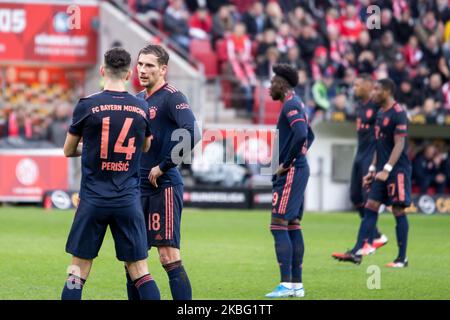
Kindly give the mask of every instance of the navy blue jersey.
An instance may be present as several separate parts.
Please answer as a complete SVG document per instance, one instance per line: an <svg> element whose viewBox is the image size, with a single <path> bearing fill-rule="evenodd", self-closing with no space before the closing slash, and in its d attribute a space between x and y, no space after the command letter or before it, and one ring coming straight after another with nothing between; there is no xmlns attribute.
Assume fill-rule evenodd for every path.
<svg viewBox="0 0 450 320"><path fill-rule="evenodd" d="M292 94L286 98L281 110L277 125L279 145L279 163L282 163L285 168L292 164L296 166L301 166L306 164L306 154L314 139L314 135L310 127L304 104L298 96Z"/></svg>
<svg viewBox="0 0 450 320"><path fill-rule="evenodd" d="M81 136L83 140L82 161L82 175L80 193L80 198L97 206L126 206L133 202L139 195L139 166L144 139L151 134L148 118L148 108L145 102L126 92L110 91L106 90L79 100L73 114L73 122L69 129L70 134Z"/></svg>
<svg viewBox="0 0 450 320"><path fill-rule="evenodd" d="M186 129L190 136L190 145L192 149L195 144L201 137L197 129L195 117L185 96L175 88L167 83L148 97L145 90L137 94L138 98L144 99L147 103L149 110L149 117L150 125L153 137L151 147L148 153L143 154L141 162L141 193L146 194L151 193L156 191L154 186L150 184L148 177L151 169L157 165L165 173L156 180L159 187L173 186L178 185L183 183L181 175L179 171L176 167L179 163L174 162L171 156L172 150L179 141L172 141L172 133L178 129Z"/></svg>
<svg viewBox="0 0 450 320"><path fill-rule="evenodd" d="M381 171L386 163L387 163L391 154L395 144L394 137L397 135L407 137L407 121L408 123L406 112L396 101L394 105L384 112L381 107L377 115L375 130L377 159L376 160L377 171ZM411 164L407 154L408 145L406 140L405 146L399 159L393 168L393 172L402 171L411 171Z"/></svg>
<svg viewBox="0 0 450 320"><path fill-rule="evenodd" d="M356 123L358 139L358 145L356 158L361 158L370 157L372 161L373 154L376 148L375 128L375 124L377 115L379 108L375 103L369 100L366 104L359 104L357 111L357 118Z"/></svg>

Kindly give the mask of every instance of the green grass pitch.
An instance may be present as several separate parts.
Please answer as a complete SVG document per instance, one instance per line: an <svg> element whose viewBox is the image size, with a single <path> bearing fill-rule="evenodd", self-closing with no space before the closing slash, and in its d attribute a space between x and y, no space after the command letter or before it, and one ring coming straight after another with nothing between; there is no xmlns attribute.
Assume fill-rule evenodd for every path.
<svg viewBox="0 0 450 320"><path fill-rule="evenodd" d="M450 299L450 216L436 216L410 215L409 268L393 270L384 268L384 264L395 258L397 251L395 238L394 219L389 213L381 215L379 221L380 229L389 236L390 242L375 255L365 258L360 266L337 262L330 257L332 251L341 251L351 247L355 239L359 221L358 214L332 213L306 213L302 224L306 246L304 265L304 283L307 295L304 299ZM182 258L192 283L194 299L260 299L279 282L279 274L275 256L272 237L269 231L270 211L208 210L184 209L182 230ZM0 212L0 299L59 299L70 257L64 250L66 238L73 218L73 211L45 211L39 208L27 207L1 207ZM83 292L83 299L126 299L125 278L122 264L115 257L113 242L109 231ZM156 252L151 250L149 260L151 273L157 282L163 299L171 298L166 274L157 260ZM381 289L368 290L367 281L371 274L367 274L367 268L372 265L380 266Z"/></svg>

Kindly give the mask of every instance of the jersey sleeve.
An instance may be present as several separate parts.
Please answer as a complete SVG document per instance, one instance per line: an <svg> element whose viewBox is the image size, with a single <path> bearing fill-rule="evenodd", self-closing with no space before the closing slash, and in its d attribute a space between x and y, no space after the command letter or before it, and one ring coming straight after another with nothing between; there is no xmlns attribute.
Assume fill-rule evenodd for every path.
<svg viewBox="0 0 450 320"><path fill-rule="evenodd" d="M293 137L288 154L287 160L283 163L283 167L286 168L290 166L301 149L304 143L308 136L309 131L309 127L307 117L304 111L300 109L294 105L288 105L283 107L283 114L285 115L288 122L293 133Z"/></svg>
<svg viewBox="0 0 450 320"><path fill-rule="evenodd" d="M145 136L148 137L152 135L150 123L149 116L149 109L147 103L148 102L146 102L142 104L142 107L145 113L145 119L144 117L145 127Z"/></svg>
<svg viewBox="0 0 450 320"><path fill-rule="evenodd" d="M405 137L407 136L407 121L408 123L406 112L404 111L400 111L402 112L396 113L396 120L395 124L394 135L397 135Z"/></svg>
<svg viewBox="0 0 450 320"><path fill-rule="evenodd" d="M80 99L74 110L72 123L68 129L69 133L74 135L81 136L83 135L83 129L85 125L85 121L90 115L89 109L86 107L84 99Z"/></svg>
<svg viewBox="0 0 450 320"><path fill-rule="evenodd" d="M196 144L201 138L200 131L197 124L196 119L188 102L186 97L180 92L176 92L171 94L168 100L168 104L169 116L177 125L178 129L185 129L189 133L190 145L190 152L194 148ZM178 144L175 141L171 146L169 154L165 156L164 160L159 165L162 171L166 171L178 165L182 161L173 162L171 158L172 149ZM187 154L180 154L180 159L182 159ZM186 144L186 141L182 142Z"/></svg>

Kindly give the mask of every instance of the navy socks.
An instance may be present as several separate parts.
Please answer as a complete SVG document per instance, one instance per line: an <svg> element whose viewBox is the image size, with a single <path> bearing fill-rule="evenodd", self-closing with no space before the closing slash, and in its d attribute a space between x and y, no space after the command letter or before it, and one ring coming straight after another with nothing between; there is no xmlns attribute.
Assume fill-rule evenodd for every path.
<svg viewBox="0 0 450 320"><path fill-rule="evenodd" d="M172 297L175 300L192 300L192 291L190 282L181 260L167 264L163 266L168 275L169 279L169 283L171 291Z"/></svg>
<svg viewBox="0 0 450 320"><path fill-rule="evenodd" d="M280 269L281 278L281 282L291 282L292 274L292 268L293 248L290 237L288 231L288 227L285 225L271 224L270 228L274 238L276 254Z"/></svg>
<svg viewBox="0 0 450 320"><path fill-rule="evenodd" d="M300 225L295 224L293 225L288 225L288 231L291 242L293 254L292 257L292 269L291 271L292 275L291 282L296 283L302 283L302 268L304 252L304 244L303 237Z"/></svg>
<svg viewBox="0 0 450 320"><path fill-rule="evenodd" d="M402 214L404 215L397 216L395 217L396 221L396 231L397 241L399 249L399 253L398 258L404 261L406 257L407 243L408 234L409 226L408 221L406 215Z"/></svg>
<svg viewBox="0 0 450 320"><path fill-rule="evenodd" d="M71 274L69 274L63 289L61 296L61 300L81 300L82 296L82 290L84 285L86 281L78 276Z"/></svg>

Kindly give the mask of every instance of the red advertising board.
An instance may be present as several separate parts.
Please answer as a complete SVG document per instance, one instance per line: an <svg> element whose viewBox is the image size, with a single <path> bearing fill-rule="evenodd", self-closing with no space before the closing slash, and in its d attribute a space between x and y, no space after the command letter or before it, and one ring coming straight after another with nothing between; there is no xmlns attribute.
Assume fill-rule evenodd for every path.
<svg viewBox="0 0 450 320"><path fill-rule="evenodd" d="M46 3L41 3L28 1L18 2L6 2L0 1L0 63L21 62L40 62L84 65L95 64L97 54L97 28L99 15L97 2L82 2L76 4L72 1L66 1Z"/></svg>
<svg viewBox="0 0 450 320"><path fill-rule="evenodd" d="M0 201L21 202L40 202L46 190L62 189L64 190L68 189L69 165L68 159L63 155L61 150L47 152L43 150L28 151L14 150L8 151L3 149L0 153Z"/></svg>

